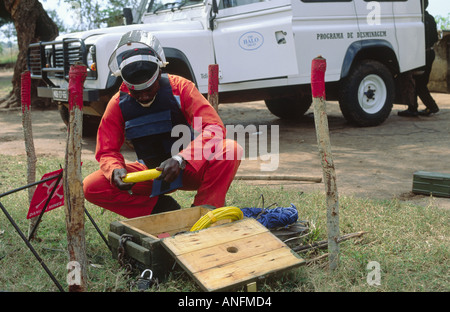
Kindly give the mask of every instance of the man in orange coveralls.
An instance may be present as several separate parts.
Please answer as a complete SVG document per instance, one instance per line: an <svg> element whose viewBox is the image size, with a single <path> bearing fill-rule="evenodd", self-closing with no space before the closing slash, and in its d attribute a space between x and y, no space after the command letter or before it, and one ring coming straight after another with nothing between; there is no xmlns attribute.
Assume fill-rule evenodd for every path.
<svg viewBox="0 0 450 312"><path fill-rule="evenodd" d="M179 205L172 197L165 195L151 196L153 180L135 183L125 183L122 179L129 173L155 168L162 172L159 178L169 183L173 182L182 171L182 190L198 190L192 205L211 205L217 208L224 206L226 194L239 166L242 149L235 141L226 139L225 128L218 114L191 81L175 75L161 74L161 68L166 65L164 53L156 37L144 31L130 31L122 37L109 61L109 66L113 74L122 77L123 81L119 92L112 97L105 111L98 129L96 152L95 156L100 165L100 169L85 178L83 184L85 198L92 203L125 217L130 218L179 209ZM125 139L132 141L138 160L134 163L126 163L120 151ZM179 144L180 139L172 136L172 129L177 126L190 131L185 146ZM192 127L201 134L193 137ZM172 152L173 146L181 146Z"/></svg>

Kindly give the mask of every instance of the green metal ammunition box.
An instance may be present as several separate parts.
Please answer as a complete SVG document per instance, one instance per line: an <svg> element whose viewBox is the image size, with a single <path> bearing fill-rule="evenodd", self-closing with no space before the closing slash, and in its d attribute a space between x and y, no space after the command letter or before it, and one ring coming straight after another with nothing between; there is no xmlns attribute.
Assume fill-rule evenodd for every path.
<svg viewBox="0 0 450 312"><path fill-rule="evenodd" d="M450 174L433 172L421 171L415 171L413 177L413 193L430 195L438 197L450 197Z"/></svg>
<svg viewBox="0 0 450 312"><path fill-rule="evenodd" d="M164 233L172 235L179 232L188 231L203 215L212 210L213 207L205 205L157 214L114 222L110 224L110 230L108 234L108 239L111 249L113 258L119 260L119 249L123 235L129 235L130 239L123 246L125 255L133 262L132 265L139 270L151 269L154 277L158 277L159 281L164 281L175 263L173 257L165 250L161 244L161 235Z"/></svg>
<svg viewBox="0 0 450 312"><path fill-rule="evenodd" d="M211 206L199 206L142 217L110 223L109 242L113 256L124 267L132 267L141 271L149 268L155 277L161 282L165 281L176 263L188 273L204 291L223 291L246 285L248 289L252 289L252 284L270 274L289 269L305 264L305 260L300 257L288 246L255 219L247 218L233 222L228 218L218 220L204 229L191 231L192 226L203 216L212 212Z"/></svg>

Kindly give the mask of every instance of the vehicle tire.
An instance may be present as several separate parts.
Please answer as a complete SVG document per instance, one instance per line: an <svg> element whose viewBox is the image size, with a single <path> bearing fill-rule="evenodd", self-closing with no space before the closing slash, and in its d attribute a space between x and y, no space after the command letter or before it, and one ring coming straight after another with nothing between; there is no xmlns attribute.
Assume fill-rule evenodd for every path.
<svg viewBox="0 0 450 312"><path fill-rule="evenodd" d="M393 106L395 87L393 77L388 68L383 64L377 61L371 60L364 60L356 66L345 80L343 80L343 85L340 94L339 104L342 113L348 122L363 127L372 126L376 126L384 122L388 117L392 110Z"/></svg>
<svg viewBox="0 0 450 312"><path fill-rule="evenodd" d="M96 136L99 124L100 124L101 118L102 117L87 115L83 115L83 124L82 135L85 137L89 137ZM67 107L63 105L58 105L58 110L60 114L61 118L66 126L70 125L69 124L69 112Z"/></svg>
<svg viewBox="0 0 450 312"><path fill-rule="evenodd" d="M266 106L271 113L276 116L283 119L296 120L300 119L308 110L312 104L312 100L311 96L302 95L266 100L265 101Z"/></svg>
<svg viewBox="0 0 450 312"><path fill-rule="evenodd" d="M65 125L68 126L69 122L69 112L67 108L63 105L58 105L58 110L61 118Z"/></svg>
<svg viewBox="0 0 450 312"><path fill-rule="evenodd" d="M86 137L95 137L97 134L98 128L100 124L101 118L102 117L90 115L83 115L83 136Z"/></svg>

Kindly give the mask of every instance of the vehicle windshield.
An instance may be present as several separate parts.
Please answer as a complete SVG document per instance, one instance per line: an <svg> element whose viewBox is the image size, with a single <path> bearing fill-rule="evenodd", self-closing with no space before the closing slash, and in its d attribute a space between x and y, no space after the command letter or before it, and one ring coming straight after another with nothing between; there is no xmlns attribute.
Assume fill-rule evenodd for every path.
<svg viewBox="0 0 450 312"><path fill-rule="evenodd" d="M196 5L201 3L205 0L151 0L147 9L147 13L155 13L159 11L166 10L171 10L173 11L178 10L184 7L189 6Z"/></svg>

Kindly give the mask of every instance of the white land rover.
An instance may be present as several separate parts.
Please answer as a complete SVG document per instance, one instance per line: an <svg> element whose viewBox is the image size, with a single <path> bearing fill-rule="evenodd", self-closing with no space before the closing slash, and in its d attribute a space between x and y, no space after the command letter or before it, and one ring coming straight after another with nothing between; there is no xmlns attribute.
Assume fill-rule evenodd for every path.
<svg viewBox="0 0 450 312"><path fill-rule="evenodd" d="M112 94L118 90L120 79L112 76L107 63L114 48L122 34L133 29L141 29L154 33L163 45L168 65L164 71L190 78L205 96L208 89L208 66L216 63L219 67L219 103L229 103L264 100L270 112L281 118L300 118L311 106L310 77L312 59L320 55L327 59L326 84L327 100L338 100L344 116L348 121L359 126L372 126L381 124L389 116L394 103L402 103L398 86L403 73L417 69L425 64L425 47L422 0L163 0L143 0L140 6L132 10L124 9L126 25L63 35L52 42L40 42L29 46L29 68L32 78L43 80L47 86L38 88L38 96L51 98L60 104L63 119L67 118L67 100L68 74L70 65L80 61L88 66L88 74L84 87L84 111L85 121L94 120L94 129Z"/></svg>

